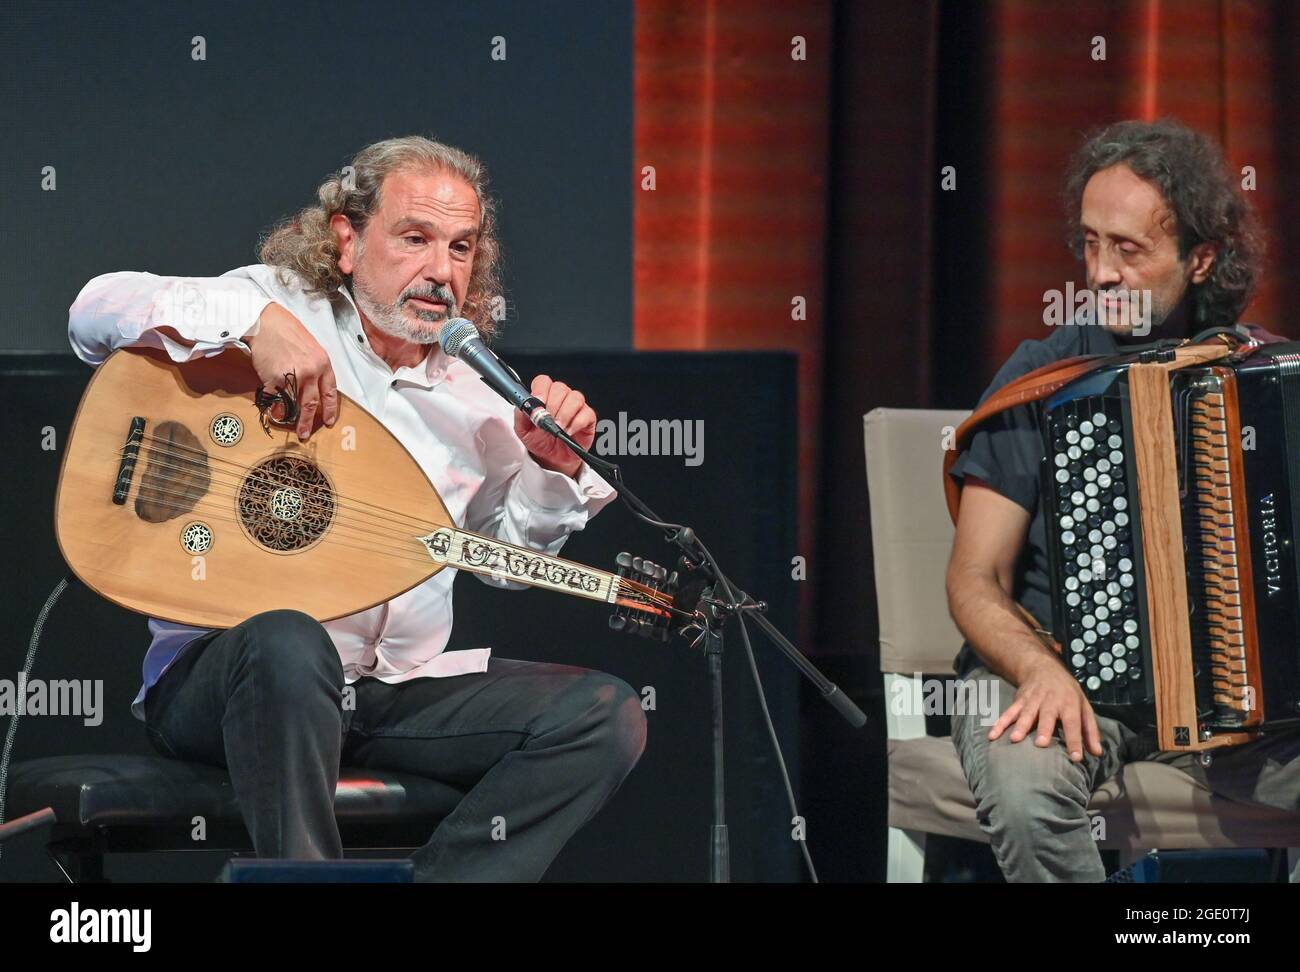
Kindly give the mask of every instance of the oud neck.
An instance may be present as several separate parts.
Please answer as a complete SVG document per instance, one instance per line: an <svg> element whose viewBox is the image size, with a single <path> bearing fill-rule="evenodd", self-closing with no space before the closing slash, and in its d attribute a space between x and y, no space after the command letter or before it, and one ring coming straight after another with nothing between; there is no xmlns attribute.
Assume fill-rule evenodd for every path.
<svg viewBox="0 0 1300 972"><path fill-rule="evenodd" d="M509 581L612 604L630 592L627 579L560 558L453 527L440 527L419 539L436 563Z"/></svg>

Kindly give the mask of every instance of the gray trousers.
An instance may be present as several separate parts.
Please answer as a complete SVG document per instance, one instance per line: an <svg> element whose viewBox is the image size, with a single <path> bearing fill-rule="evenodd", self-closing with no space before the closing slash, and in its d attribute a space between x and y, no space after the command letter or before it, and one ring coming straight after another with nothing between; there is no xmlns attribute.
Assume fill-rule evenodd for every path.
<svg viewBox="0 0 1300 972"><path fill-rule="evenodd" d="M569 666L490 658L487 672L440 678L419 678L393 685L366 677L353 684L353 705L344 705L344 675L338 654L325 628L305 613L283 610L262 613L190 645L145 697L147 733L154 746L167 756L227 767L245 824L259 857L325 860L344 856L333 807L340 765L401 771L442 781L467 793L413 856L418 881L537 881L569 838L607 802L639 759L646 741L646 720L639 695L623 681L602 673Z"/></svg>
<svg viewBox="0 0 1300 972"><path fill-rule="evenodd" d="M1184 772L1219 796L1300 814L1300 731L1270 735L1250 743L1214 751L1212 765L1204 767L1195 753L1159 751L1150 735L1139 734L1113 719L1097 716L1104 756L1097 758L1085 751L1082 763L1070 762L1059 729L1050 746L1038 748L1032 732L1018 743L1011 742L1009 729L993 743L986 738L994 720L1014 701L1015 687L982 667L975 668L967 678L995 684L977 685L978 697L996 700L996 714L985 724L982 714L970 713L952 716L952 737L975 801L980 826L990 839L995 858L1008 882L1083 882L1104 880L1105 873L1086 810L1093 791L1126 763L1142 760L1163 762Z"/></svg>

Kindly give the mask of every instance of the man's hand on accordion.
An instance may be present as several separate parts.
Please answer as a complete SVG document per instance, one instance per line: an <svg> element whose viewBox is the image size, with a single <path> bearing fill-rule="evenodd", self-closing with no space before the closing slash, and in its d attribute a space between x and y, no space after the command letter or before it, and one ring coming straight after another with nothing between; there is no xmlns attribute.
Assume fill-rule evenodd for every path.
<svg viewBox="0 0 1300 972"><path fill-rule="evenodd" d="M1017 562L1023 550L1030 520L1028 511L973 476L969 476L962 491L956 533L947 575L949 605L952 617L987 668L1018 688L1014 700L989 731L989 740L996 740L1011 726L1010 742L1021 742L1037 727L1035 742L1040 748L1050 745L1059 721L1071 760L1081 762L1085 745L1089 753L1101 757L1100 734L1092 708L1079 685L1053 652L1037 640L1011 596Z"/></svg>
<svg viewBox="0 0 1300 972"><path fill-rule="evenodd" d="M1093 710L1080 685L1056 658L1045 653L1024 664L1025 676L1018 686L1014 700L990 729L989 740L996 740L1011 726L1010 741L1016 743L1023 741L1037 726L1034 741L1039 748L1050 746L1058 721L1061 726L1067 752L1072 761L1079 762L1083 760L1083 746L1094 756L1103 756L1100 733Z"/></svg>

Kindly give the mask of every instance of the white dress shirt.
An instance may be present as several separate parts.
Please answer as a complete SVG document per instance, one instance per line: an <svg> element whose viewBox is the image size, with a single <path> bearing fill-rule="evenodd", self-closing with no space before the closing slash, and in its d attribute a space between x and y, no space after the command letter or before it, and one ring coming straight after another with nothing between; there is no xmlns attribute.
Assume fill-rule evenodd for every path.
<svg viewBox="0 0 1300 972"><path fill-rule="evenodd" d="M584 464L577 479L540 467L529 454L513 430L513 408L488 388L469 367L434 344L422 364L392 370L371 348L350 293L339 303L305 295L295 275L287 286L274 268L252 264L213 278L166 277L136 272L109 273L90 280L69 310L69 340L80 359L95 366L122 345L162 348L178 363L237 347L249 351L242 338L255 334L262 309L274 300L295 315L329 353L339 391L361 404L397 437L431 480L457 526L553 555L616 495L608 483ZM347 683L367 675L393 684L417 677L439 677L486 671L490 648L444 652L452 627L452 585L457 572L448 568L381 606L324 623L339 653ZM144 683L132 706L133 715L144 720L144 695L190 641L209 630L150 618L153 639L144 662ZM166 324L194 343L191 347L156 329ZM498 578L475 575L493 587L523 588Z"/></svg>

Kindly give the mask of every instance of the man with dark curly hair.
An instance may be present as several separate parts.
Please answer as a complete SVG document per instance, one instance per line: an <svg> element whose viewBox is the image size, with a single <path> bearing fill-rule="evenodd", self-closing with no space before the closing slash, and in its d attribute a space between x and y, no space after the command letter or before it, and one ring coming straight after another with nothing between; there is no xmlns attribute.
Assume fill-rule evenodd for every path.
<svg viewBox="0 0 1300 972"><path fill-rule="evenodd" d="M947 581L950 612L967 640L955 664L959 676L992 683L975 697L996 699L995 713L953 715L953 739L977 805L978 820L1008 881L1099 881L1105 874L1086 810L1093 791L1127 761L1157 760L1186 771L1218 795L1300 813L1300 733L1279 734L1217 752L1209 769L1193 753L1158 752L1153 736L1096 714L1073 676L1028 628L1016 604L1046 624L1052 616L1045 521L1039 502L1039 468L1044 452L1033 410L1024 405L1002 412L984 425L950 471L963 490ZM1088 290L1079 312L1041 340L1025 341L1001 368L981 400L1021 375L1051 362L1082 354L1115 354L1139 342L1191 336L1208 328L1238 326L1260 341L1282 340L1254 326L1236 324L1258 280L1260 249L1252 214L1220 150L1211 140L1173 120L1155 122L1123 121L1094 133L1077 152L1067 173L1065 197L1070 246L1084 263Z"/></svg>
<svg viewBox="0 0 1300 972"><path fill-rule="evenodd" d="M638 694L623 681L597 671L501 658L485 648L448 652L455 571L442 571L383 605L323 624L297 610L264 611L227 630L208 631L151 618L143 684L132 708L155 747L168 756L225 766L258 856L299 859L342 858L333 802L340 764L403 771L438 781L466 794L414 856L417 881L537 880L565 843L615 792L644 751L647 725ZM119 347L161 348L176 362L243 349L268 392L277 392L293 372L301 411L296 431L302 440L337 420L340 391L378 417L425 470L458 526L552 555L612 499L615 491L563 443L535 427L437 344L443 322L462 314L488 335L500 297L494 208L482 163L458 149L419 136L386 140L369 146L317 188L318 202L276 227L262 243L261 262L214 278L163 277L135 272L108 273L88 282L69 311L69 337L78 355L93 366ZM540 374L531 389L580 446L594 441L597 415L579 390ZM495 587L522 588L508 579L474 575Z"/></svg>

